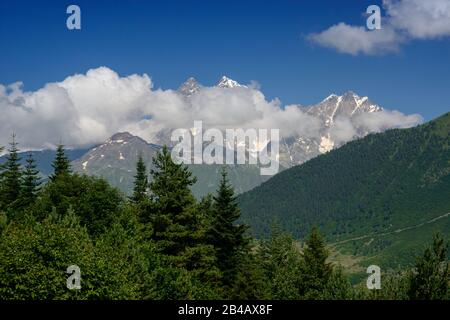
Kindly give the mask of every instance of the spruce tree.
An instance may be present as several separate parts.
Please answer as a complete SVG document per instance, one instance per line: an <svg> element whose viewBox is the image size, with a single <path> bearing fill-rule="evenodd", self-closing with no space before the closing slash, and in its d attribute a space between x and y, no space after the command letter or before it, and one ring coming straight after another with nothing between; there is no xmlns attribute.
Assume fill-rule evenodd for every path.
<svg viewBox="0 0 450 320"><path fill-rule="evenodd" d="M23 205L28 205L33 202L39 189L41 183L39 177L39 172L36 168L35 161L31 152L27 156L25 167L22 178L22 182L20 198Z"/></svg>
<svg viewBox="0 0 450 320"><path fill-rule="evenodd" d="M15 134L13 134L12 139L4 167L4 171L2 173L3 186L2 187L2 200L3 206L11 206L18 198L20 193L21 179L22 174L20 164L20 158L18 154L19 150L17 146L18 144L15 140Z"/></svg>
<svg viewBox="0 0 450 320"><path fill-rule="evenodd" d="M54 160L52 164L53 169L54 167L54 172L52 176L50 178L51 180L55 180L58 176L63 175L67 175L71 173L70 162L65 153L64 145L60 144L57 147L56 151L56 155Z"/></svg>
<svg viewBox="0 0 450 320"><path fill-rule="evenodd" d="M332 265L326 261L328 257L328 251L325 246L325 242L318 229L315 226L312 230L305 243L302 254L301 269L302 277L300 290L300 294L307 298L319 298L323 293L333 271Z"/></svg>
<svg viewBox="0 0 450 320"><path fill-rule="evenodd" d="M195 277L201 281L212 285L218 282L219 272L215 266L216 261L213 247L206 243L206 228L197 204L190 188L197 180L185 165L173 163L169 149L165 146L153 159L152 180L150 184L150 191L151 202L149 215L152 227L152 238L155 242L157 249L166 259L170 266L186 269Z"/></svg>
<svg viewBox="0 0 450 320"><path fill-rule="evenodd" d="M441 234L435 234L433 238L433 242L431 246L425 250L423 256L418 258L415 269L409 276L409 290L408 295L410 299L417 300L446 299L448 295L450 276L450 267L447 258L447 253L448 247Z"/></svg>
<svg viewBox="0 0 450 320"><path fill-rule="evenodd" d="M225 287L231 287L235 279L241 255L248 242L244 235L247 228L245 225L237 225L236 222L240 215L240 210L237 203L233 187L230 184L227 177L227 172L224 166L221 174L222 176L217 193L214 197L213 208L213 220L210 233L211 243L216 247L218 266L223 275L223 283Z"/></svg>
<svg viewBox="0 0 450 320"><path fill-rule="evenodd" d="M147 196L148 181L147 172L146 166L143 160L142 155L139 155L136 167L136 175L133 177L135 178L134 185L133 194L130 199L135 203L139 203L143 201Z"/></svg>
<svg viewBox="0 0 450 320"><path fill-rule="evenodd" d="M196 182L196 178L192 177L192 173L188 171L187 167L182 164L175 164L172 160L168 149L165 145L162 150L154 157L153 162L154 169L151 170L152 180L150 184L151 197L153 200L152 210L154 210L152 220L154 232L154 239L158 241L161 249L164 253L171 255L177 255L184 249L186 245L191 244L196 236L193 232L196 228L196 216L193 208L195 204L195 199L191 192L190 187Z"/></svg>

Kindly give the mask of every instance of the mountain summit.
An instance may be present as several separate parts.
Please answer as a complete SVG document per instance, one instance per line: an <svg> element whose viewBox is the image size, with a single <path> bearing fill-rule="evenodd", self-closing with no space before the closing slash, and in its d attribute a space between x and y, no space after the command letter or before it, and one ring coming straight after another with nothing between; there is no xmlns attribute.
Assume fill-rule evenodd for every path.
<svg viewBox="0 0 450 320"><path fill-rule="evenodd" d="M323 100L319 104L311 106L307 110L307 112L312 115L317 116L323 120L325 125L329 127L333 124L335 119L340 116L349 117L363 113L369 113L378 112L383 110L381 107L374 103L366 96L362 97L351 91L346 91L343 95L339 96L335 94L332 94Z"/></svg>
<svg viewBox="0 0 450 320"><path fill-rule="evenodd" d="M203 87L194 77L190 77L182 84L180 86L177 91L184 95L184 96L189 97L196 93ZM215 86L215 87L222 88L230 88L241 87L246 88L246 86L241 84L234 80L226 76L222 76L219 80Z"/></svg>
<svg viewBox="0 0 450 320"><path fill-rule="evenodd" d="M136 136L134 136L128 132L119 132L115 134L108 140L111 141L122 142L126 142L130 140L135 137Z"/></svg>
<svg viewBox="0 0 450 320"><path fill-rule="evenodd" d="M202 86L194 77L190 77L178 88L178 92L179 92L188 97L189 97L200 90L202 87Z"/></svg>
<svg viewBox="0 0 450 320"><path fill-rule="evenodd" d="M348 91L341 95L332 94L327 97L317 104L301 108L307 113L320 121L320 135L317 137L304 137L300 136L289 139L284 139L280 147L280 163L285 167L301 164L319 155L330 151L351 140L363 137L373 132L370 128L366 128L363 123L358 122L360 116L383 111L383 108L373 102L366 96L360 96L352 91ZM335 134L341 130L339 127L344 122L350 122L355 129L355 131L351 137L346 139L337 139Z"/></svg>
<svg viewBox="0 0 450 320"><path fill-rule="evenodd" d="M216 85L216 87L223 88L228 88L243 87L247 87L245 86L240 84L236 81L231 79L226 76L222 76L222 77Z"/></svg>

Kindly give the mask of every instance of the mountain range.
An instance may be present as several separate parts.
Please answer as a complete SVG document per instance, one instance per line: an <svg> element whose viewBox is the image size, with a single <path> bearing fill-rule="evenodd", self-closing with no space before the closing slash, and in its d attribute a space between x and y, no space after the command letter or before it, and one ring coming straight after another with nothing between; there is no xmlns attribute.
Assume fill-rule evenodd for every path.
<svg viewBox="0 0 450 320"><path fill-rule="evenodd" d="M368 126L360 117L375 115L384 109L366 97L362 97L351 91L340 95L332 94L317 104L309 106L294 105L316 121L318 126L316 134L312 135L295 134L288 137L281 137L279 155L280 171L304 163L313 158L339 147L349 141L360 138L379 129ZM135 164L140 153L151 169L151 160L157 150L165 144L170 147L174 145L170 138L173 128L163 128L150 141L146 141L139 137L126 132L117 133L105 141L89 149L76 150L70 151L77 157L71 157L74 170L81 173L105 177L111 184L122 190L126 195L130 193L134 177ZM258 165L247 164L245 165L229 165L231 182L238 193L247 191L267 180L269 176L261 176ZM214 192L217 187L220 165L190 165L190 169L198 176L198 182L193 188L195 195L200 197L209 192ZM184 82L176 91L182 99L189 101L202 89L207 88L192 77ZM249 88L223 75L213 87L228 90L239 88ZM51 158L44 158L37 160L39 167L45 176L51 169ZM44 154L51 155L54 151L44 150ZM350 132L342 127L351 126Z"/></svg>
<svg viewBox="0 0 450 320"><path fill-rule="evenodd" d="M356 93L349 91L340 96L333 94L317 104L305 107L299 105L295 106L318 120L320 124L319 135L312 137L299 135L281 139L279 156L280 170L301 164L315 157L340 146L349 140L360 138L371 132L370 128L358 125L356 119L361 115L379 112L383 109L367 97L360 97ZM172 129L166 127L156 135L154 140L149 143L140 138L125 132L113 136L102 144L91 149L85 155L73 162L73 166L76 171L83 173L102 176L126 193L130 192L132 184L137 157L141 153L149 167L151 167L151 160L157 150L163 145L173 146L170 137ZM247 191L267 180L268 176L261 176L258 165L245 164L247 165L229 165L230 178L233 185L238 193ZM209 192L214 192L218 182L220 165L189 165L191 169L198 178L198 183L192 188L198 198ZM191 77L180 86L177 91L183 98L190 99L204 87L195 78ZM333 130L342 120L355 123L351 124L356 130L345 139L334 139ZM240 87L247 87L223 75L214 87L228 89Z"/></svg>

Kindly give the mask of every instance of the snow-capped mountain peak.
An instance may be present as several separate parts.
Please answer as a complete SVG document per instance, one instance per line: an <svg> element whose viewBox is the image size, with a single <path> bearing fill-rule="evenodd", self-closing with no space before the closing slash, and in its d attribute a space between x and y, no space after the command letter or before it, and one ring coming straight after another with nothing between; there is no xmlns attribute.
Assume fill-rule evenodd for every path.
<svg viewBox="0 0 450 320"><path fill-rule="evenodd" d="M328 101L337 97L339 97L334 93L331 94L323 100L321 101L323 102Z"/></svg>
<svg viewBox="0 0 450 320"><path fill-rule="evenodd" d="M319 103L308 108L307 112L322 119L327 127L331 126L336 118L337 116L350 117L356 114L378 112L383 110L381 107L374 103L366 96L360 96L352 91L348 91L341 95L332 94L330 95Z"/></svg>
<svg viewBox="0 0 450 320"><path fill-rule="evenodd" d="M219 81L216 86L216 87L225 88L243 87L247 87L245 86L240 84L236 81L229 78L225 76L223 76Z"/></svg>
<svg viewBox="0 0 450 320"><path fill-rule="evenodd" d="M317 104L303 108L307 113L317 119L321 122L320 136L315 138L299 137L283 141L280 147L281 164L286 167L302 163L320 154L322 154L340 146L348 140L336 139L334 130L339 130L337 126L342 125L342 120L352 122L356 132L351 139L362 137L371 132L369 129L359 124L358 119L361 115L378 112L383 110L380 106L373 102L366 96L360 96L352 91L347 91L341 95L333 94L330 95Z"/></svg>
<svg viewBox="0 0 450 320"><path fill-rule="evenodd" d="M189 97L190 96L195 93L199 91L202 87L202 86L194 77L190 77L178 88L178 92L179 92Z"/></svg>

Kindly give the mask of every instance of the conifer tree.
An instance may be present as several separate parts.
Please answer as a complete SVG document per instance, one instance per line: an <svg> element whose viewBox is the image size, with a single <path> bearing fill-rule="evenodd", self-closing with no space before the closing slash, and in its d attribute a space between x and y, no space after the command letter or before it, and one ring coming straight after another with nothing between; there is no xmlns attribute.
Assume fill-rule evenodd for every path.
<svg viewBox="0 0 450 320"><path fill-rule="evenodd" d="M9 206L13 204L18 198L20 193L21 179L22 174L20 164L20 158L18 154L19 150L17 146L18 144L15 140L15 134L13 134L5 165L4 163L4 170L2 173L3 182L2 195L2 201L4 206Z"/></svg>
<svg viewBox="0 0 450 320"><path fill-rule="evenodd" d="M169 149L165 146L153 159L152 180L150 184L151 210L149 214L153 232L152 237L156 244L157 250L165 256L170 265L188 270L204 283L217 283L219 276L219 272L215 265L215 256L213 246L206 244L206 228L202 222L204 221L199 211L198 206L190 188L197 181L185 165L173 163Z"/></svg>
<svg viewBox="0 0 450 320"><path fill-rule="evenodd" d="M147 171L146 166L143 160L142 155L139 155L136 167L136 175L133 177L135 178L134 185L133 194L130 199L135 203L139 203L141 202L146 198L147 194L148 182Z"/></svg>
<svg viewBox="0 0 450 320"><path fill-rule="evenodd" d="M173 162L167 146L164 146L162 150L153 159L154 169L151 170L153 180L150 184L150 189L152 193L157 200L159 206L163 211L168 212L175 216L184 210L183 209L195 203L195 199L191 192L190 188L197 180L184 164L177 164Z"/></svg>
<svg viewBox="0 0 450 320"><path fill-rule="evenodd" d="M41 182L39 178L39 172L36 168L35 161L31 152L27 156L25 167L22 178L22 182L20 198L23 205L27 205L31 203L35 198L40 186Z"/></svg>
<svg viewBox="0 0 450 320"><path fill-rule="evenodd" d="M52 164L53 169L54 167L54 172L52 176L50 178L51 180L55 180L58 176L70 174L71 172L70 162L65 153L64 145L60 144L57 147L56 151L56 155L54 160Z"/></svg>
<svg viewBox="0 0 450 320"><path fill-rule="evenodd" d="M196 217L193 208L195 204L195 199L189 188L197 181L183 164L175 164L172 160L168 149L165 145L162 150L153 158L153 163L154 169L150 170L153 178L150 185L151 196L154 204L151 208L155 211L152 218L154 233L154 239L159 241L163 252L170 255L176 255L183 250L186 245L193 242L192 237L196 236L193 232L196 228Z"/></svg>
<svg viewBox="0 0 450 320"><path fill-rule="evenodd" d="M299 293L307 298L319 298L328 282L333 271L332 265L326 261L328 257L328 251L325 246L325 242L318 229L315 226L306 240L302 255L301 271L302 283Z"/></svg>
<svg viewBox="0 0 450 320"><path fill-rule="evenodd" d="M240 258L248 242L244 235L247 228L245 225L237 225L236 222L240 215L240 210L237 203L233 187L230 184L227 177L227 172L224 166L221 174L222 176L217 193L214 197L213 208L213 220L210 233L211 243L216 247L218 266L223 274L223 284L227 287L232 285L236 275Z"/></svg>
<svg viewBox="0 0 450 320"><path fill-rule="evenodd" d="M408 295L410 299L419 300L444 299L447 297L449 288L450 274L450 266L446 256L448 247L441 234L435 234L433 238L433 242L431 246L425 250L423 256L418 258L415 269L409 276L409 290Z"/></svg>

